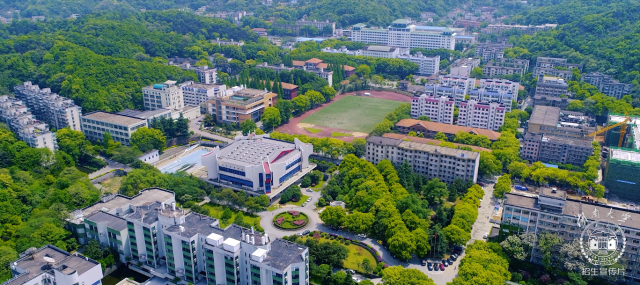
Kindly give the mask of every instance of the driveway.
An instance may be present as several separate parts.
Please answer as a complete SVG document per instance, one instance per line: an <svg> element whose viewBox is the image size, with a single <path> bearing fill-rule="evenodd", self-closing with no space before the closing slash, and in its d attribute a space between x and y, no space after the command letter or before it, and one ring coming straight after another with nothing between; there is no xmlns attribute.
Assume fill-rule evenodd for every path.
<svg viewBox="0 0 640 285"><path fill-rule="evenodd" d="M233 140L225 137L210 133L206 131L200 130L201 123L197 122L204 119L204 115L200 115L194 119L189 121L189 130L194 132L195 135L199 135L204 138L206 138L212 140L216 140L224 142L233 142Z"/></svg>
<svg viewBox="0 0 640 285"><path fill-rule="evenodd" d="M108 165L99 170L92 173L88 174L89 179L93 179L103 174L113 170L116 169L124 169L125 172L128 172L132 170L129 166L112 160L102 156L99 156L100 159L106 162L107 162Z"/></svg>
<svg viewBox="0 0 640 285"><path fill-rule="evenodd" d="M312 197L312 201L308 203L305 207L286 205L279 209L272 211L265 211L258 214L262 217L261 225L270 236L274 238L300 233L306 230L314 231L319 230L324 232L337 234L346 237L362 241L370 245L379 252L384 263L393 266L399 265L405 268L411 268L420 270L432 279L437 285L445 285L453 280L457 275L458 267L464 255L464 252L453 264L446 267L445 271L428 271L427 266L421 266L419 258L414 258L406 262L399 261L391 256L390 252L375 240L370 238L360 238L355 234L344 231L331 229L324 225L315 209L315 204L320 196L320 192L307 192L304 188L302 194ZM478 217L473 227L469 244L476 240L482 240L485 233L490 232L491 224L489 221L493 211L493 205L497 204L493 196L493 188L497 177L483 180L485 194L478 212ZM308 215L310 220L308 225L304 228L296 231L285 231L274 227L272 223L273 217L279 213L292 210L296 210L304 212ZM371 279L375 284L380 283L381 279ZM428 262L441 262L441 260L429 259Z"/></svg>

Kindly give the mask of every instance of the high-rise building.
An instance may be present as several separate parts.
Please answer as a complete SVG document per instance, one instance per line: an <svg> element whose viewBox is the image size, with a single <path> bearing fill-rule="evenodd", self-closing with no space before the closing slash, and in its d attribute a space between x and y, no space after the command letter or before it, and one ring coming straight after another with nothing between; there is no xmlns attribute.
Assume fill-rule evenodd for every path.
<svg viewBox="0 0 640 285"><path fill-rule="evenodd" d="M460 101L459 108L458 125L476 128L487 129L497 131L504 123L504 118L506 111L504 104L493 102L487 103L479 102L474 100Z"/></svg>
<svg viewBox="0 0 640 285"><path fill-rule="evenodd" d="M496 90L506 91L513 94L517 94L520 86L520 83L502 79L481 79L480 82L480 88L485 88L489 89Z"/></svg>
<svg viewBox="0 0 640 285"><path fill-rule="evenodd" d="M264 285L277 284L304 285L309 284L309 257L307 247L295 244L282 239L271 239L267 233L261 233L255 230L233 225L222 228L216 219L193 212L187 212L176 206L174 193L163 189L153 188L144 190L133 197L114 195L103 197L101 201L91 206L73 211L66 226L78 237L84 236L85 243L92 239L100 241L103 247L110 247L118 250L123 262L130 260L138 264L142 269L159 278L177 279L195 284L201 282L212 285L221 284L255 284Z"/></svg>
<svg viewBox="0 0 640 285"><path fill-rule="evenodd" d="M419 97L413 97L411 105L411 118L417 118L421 116L425 116L429 117L431 121L442 123L453 124L453 118L455 102L453 98L443 96L439 97L429 96L424 94Z"/></svg>
<svg viewBox="0 0 640 285"><path fill-rule="evenodd" d="M38 120L23 103L22 101L6 95L2 95L0 98L0 118L16 135L18 139L27 143L30 147L37 148L47 148L53 152L58 148L56 137L56 134L50 131L48 125Z"/></svg>
<svg viewBox="0 0 640 285"><path fill-rule="evenodd" d="M463 77L469 77L473 69L479 66L481 61L480 58L462 58L456 60L450 67L450 76Z"/></svg>
<svg viewBox="0 0 640 285"><path fill-rule="evenodd" d="M623 199L625 201L640 203L640 193L637 191L640 186L640 175L637 174L640 172L640 151L636 149L628 149L624 148L610 147L607 159L607 163L603 173L603 181L605 186L608 191L608 195L612 195L619 199Z"/></svg>
<svg viewBox="0 0 640 285"><path fill-rule="evenodd" d="M416 25L405 19L400 19L393 22L392 25L385 29L381 28L367 28L365 24L357 24L352 27L351 31L350 40L353 41L388 46L407 48L415 48L438 49L440 48L452 50L455 48L455 42L456 30L448 28L421 26Z"/></svg>
<svg viewBox="0 0 640 285"><path fill-rule="evenodd" d="M154 110L162 108L172 110L181 109L185 106L182 89L176 84L178 82L169 80L163 83L153 85L142 88L144 104L144 108L148 110Z"/></svg>
<svg viewBox="0 0 640 285"><path fill-rule="evenodd" d="M47 123L52 127L59 129L67 127L76 131L81 131L80 117L81 113L81 108L74 104L73 100L63 97L51 92L50 88L46 88L40 89L38 85L34 85L30 82L25 82L21 85L14 86L14 89L16 98L20 99L30 110L36 118Z"/></svg>
<svg viewBox="0 0 640 285"><path fill-rule="evenodd" d="M432 178L437 178L447 183L451 183L456 178L460 178L476 182L479 164L480 154L476 152L438 146L420 142L408 141L403 139L399 139L375 136L371 136L367 138L366 151L366 160L374 164L378 163L384 159L391 161L394 165L399 165L406 161L412 166L414 172Z"/></svg>

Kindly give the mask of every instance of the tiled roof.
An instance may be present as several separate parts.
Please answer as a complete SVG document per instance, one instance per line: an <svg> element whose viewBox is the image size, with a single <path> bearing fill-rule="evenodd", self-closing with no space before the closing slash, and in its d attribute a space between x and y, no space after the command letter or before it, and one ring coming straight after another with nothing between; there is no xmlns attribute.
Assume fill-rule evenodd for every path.
<svg viewBox="0 0 640 285"><path fill-rule="evenodd" d="M501 135L500 133L490 130L470 127L454 125L425 121L418 120L414 119L404 119L395 124L396 126L405 127L409 127L417 125L420 125L426 129L435 132L441 132L447 134L455 134L461 131L474 134L487 136L491 141L497 140Z"/></svg>
<svg viewBox="0 0 640 285"><path fill-rule="evenodd" d="M439 140L417 137L412 137L405 135L393 133L387 133L383 135L383 137L388 138L400 139L405 140L422 143L433 143L434 145L438 145L443 142ZM465 144L453 143L457 148L458 146L465 147L469 147L474 150L477 151L485 151L490 152L493 150L485 148L476 146L468 145Z"/></svg>

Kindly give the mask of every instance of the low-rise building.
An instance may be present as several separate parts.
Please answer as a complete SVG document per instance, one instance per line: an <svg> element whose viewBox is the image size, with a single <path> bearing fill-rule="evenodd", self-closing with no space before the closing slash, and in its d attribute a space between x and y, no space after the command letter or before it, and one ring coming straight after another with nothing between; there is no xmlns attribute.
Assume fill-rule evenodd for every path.
<svg viewBox="0 0 640 285"><path fill-rule="evenodd" d="M577 68L582 71L582 64L573 64L568 62L567 59L561 58L539 57L536 60L536 64L532 71L533 76L539 77L545 75L557 77L560 77L566 80L570 80L572 77L572 72L573 68Z"/></svg>
<svg viewBox="0 0 640 285"><path fill-rule="evenodd" d="M390 161L395 165L399 165L406 161L411 165L414 172L432 178L438 178L442 181L448 183L452 183L455 178L461 178L465 180L477 181L480 153L472 151L463 150L432 145L427 143L375 136L371 136L367 138L366 151L366 160L374 164L376 164L385 159Z"/></svg>
<svg viewBox="0 0 640 285"><path fill-rule="evenodd" d="M7 95L2 95L0 98L0 119L8 126L10 130L14 132L19 140L26 142L30 147L37 148L47 148L53 152L58 149L56 134L50 131L47 124L39 120L30 112L28 107L24 105L22 101Z"/></svg>
<svg viewBox="0 0 640 285"><path fill-rule="evenodd" d="M484 76L489 77L493 77L497 75L510 75L517 74L524 75L528 71L529 65L529 60L524 59L506 58L499 58L501 59L492 60L482 67L482 71Z"/></svg>
<svg viewBox="0 0 640 285"><path fill-rule="evenodd" d="M423 75L427 76L437 74L439 73L440 56L438 55L433 57L429 57L424 55L420 52L416 52L415 54L411 55L412 54L401 55L396 58L409 61L418 64L419 68L417 72L418 75Z"/></svg>
<svg viewBox="0 0 640 285"><path fill-rule="evenodd" d="M573 74L572 70L567 69L547 68L534 68L532 75L536 77L545 76L556 77L561 78L567 81L568 81L572 80L573 76Z"/></svg>
<svg viewBox="0 0 640 285"><path fill-rule="evenodd" d="M248 119L258 123L265 108L275 106L277 98L277 94L268 91L249 88L244 88L235 91L230 95L212 100L207 101L207 113L212 115L220 123L240 123Z"/></svg>
<svg viewBox="0 0 640 285"><path fill-rule="evenodd" d="M219 38L215 40L211 40L211 44L212 43L220 45L231 45L238 46L240 47L244 45L244 41L234 41L233 39L229 41L220 40Z"/></svg>
<svg viewBox="0 0 640 285"><path fill-rule="evenodd" d="M533 162L540 161L546 163L570 164L578 166L582 166L593 153L593 147L590 141L570 138L564 138L547 135L531 133L527 133L524 137L522 143L522 148L520 152L521 158Z"/></svg>
<svg viewBox="0 0 640 285"><path fill-rule="evenodd" d="M546 31L557 28L557 24L530 25L508 25L500 23L501 24L490 24L485 28L481 29L482 33L489 34L501 34L506 31L517 30L525 34L533 35L535 33L539 31Z"/></svg>
<svg viewBox="0 0 640 285"><path fill-rule="evenodd" d="M443 96L439 97L429 96L424 94L419 97L413 97L411 105L411 118L417 118L421 116L425 116L429 117L431 121L436 122L449 124L453 124L453 118L455 102L453 98Z"/></svg>
<svg viewBox="0 0 640 285"><path fill-rule="evenodd" d="M568 104L572 101L574 101L574 99L556 97L554 96L549 96L535 95L533 98L533 105L536 106L540 105L543 106L549 106L558 107L563 110L567 108Z"/></svg>
<svg viewBox="0 0 640 285"><path fill-rule="evenodd" d="M613 147L610 147L606 166L603 174L604 176L603 181L608 191L608 195L612 195L624 201L640 203L640 194L638 190L640 186L640 162L640 151L636 149L629 149Z"/></svg>
<svg viewBox="0 0 640 285"><path fill-rule="evenodd" d="M486 103L473 100L459 102L459 112L457 125L496 131L504 124L504 118L506 111L504 104L494 102Z"/></svg>
<svg viewBox="0 0 640 285"><path fill-rule="evenodd" d="M230 187L234 189L247 191L252 194L257 195L265 194L271 197L276 196L294 182L301 177L300 174L309 172L316 166L309 163L309 155L313 153L313 146L302 142L296 139L293 143L271 139L268 135L251 135L246 137L238 136L234 142L223 148L217 147L211 152L202 156L202 164L207 167L207 177L210 182L226 187Z"/></svg>
<svg viewBox="0 0 640 285"><path fill-rule="evenodd" d="M199 83L195 83L191 80L179 85L182 90L184 103L186 105L199 106L203 103L209 100L214 100L219 97L224 97L226 94L226 85L205 84Z"/></svg>
<svg viewBox="0 0 640 285"><path fill-rule="evenodd" d="M182 89L178 86L176 81L166 81L166 82L145 87L142 88L144 104L144 108L148 110L154 110L162 108L171 110L176 109L182 109L184 106L184 101Z"/></svg>
<svg viewBox="0 0 640 285"><path fill-rule="evenodd" d="M306 61L293 61L294 68L305 70L305 71L314 73L318 76L328 81L329 86L332 86L333 71L328 69L328 64L323 62L324 61L316 58L313 58ZM346 65L345 67L345 73L346 71Z"/></svg>
<svg viewBox="0 0 640 285"><path fill-rule="evenodd" d="M515 82L508 80L501 79L497 79L493 78L495 79L481 79L480 82L480 88L484 88L494 90L506 91L506 92L514 94L517 94L520 86L519 82Z"/></svg>
<svg viewBox="0 0 640 285"><path fill-rule="evenodd" d="M184 70L194 71L197 75L200 83L205 84L215 84L217 81L217 68L210 68L207 66L192 66L196 61L189 58L181 58L175 57L173 58L169 58L168 64L180 67Z"/></svg>
<svg viewBox="0 0 640 285"><path fill-rule="evenodd" d="M538 80L535 91L535 95L543 96L556 97L560 97L560 95L568 95L568 83L563 78L545 76L541 76Z"/></svg>
<svg viewBox="0 0 640 285"><path fill-rule="evenodd" d="M492 130L455 125L410 119L402 119L395 126L398 131L403 134L407 134L412 131L422 135L426 138L434 138L436 134L440 132L446 135L449 141L453 141L457 133L462 131L463 132L476 135L486 136L489 140L494 141L498 140L500 138L501 134Z"/></svg>
<svg viewBox="0 0 640 285"><path fill-rule="evenodd" d="M583 74L581 77L582 81L590 84L595 86L604 94L615 98L618 100L622 99L623 96L631 94L632 84L622 83L614 79L610 76L597 72L593 72L591 73Z"/></svg>
<svg viewBox="0 0 640 285"><path fill-rule="evenodd" d="M473 28L475 29L480 28L481 23L480 21L470 20L456 20L455 25L458 27L469 28Z"/></svg>
<svg viewBox="0 0 640 285"><path fill-rule="evenodd" d="M562 110L558 107L542 106L539 105L534 107L528 123L527 132L564 138L573 138L592 141L593 137L587 136L596 131L596 122L594 117L583 114L585 113Z"/></svg>
<svg viewBox="0 0 640 285"><path fill-rule="evenodd" d="M57 284L61 285L84 284L101 284L101 280L103 276L102 268L100 263L87 257L80 255L77 251L73 254L49 244L39 248L30 248L20 254L20 258L9 263L11 271L12 277L1 285L44 284Z"/></svg>
<svg viewBox="0 0 640 285"><path fill-rule="evenodd" d="M156 149L154 149L138 157L139 160L149 164L155 165L155 163L159 161L159 151Z"/></svg>
<svg viewBox="0 0 640 285"><path fill-rule="evenodd" d="M167 109L160 109L147 111L141 110L128 109L124 109L124 110L115 114L120 115L131 117L147 120L147 125L151 125L153 120L158 119L168 118L172 118L172 111Z"/></svg>
<svg viewBox="0 0 640 285"><path fill-rule="evenodd" d="M124 145L129 145L130 143L131 135L138 129L142 127L148 127L147 120L138 118L131 116L122 115L99 111L86 114L81 117L82 129L85 136L88 140L94 141L103 140L104 134L105 132L109 132L114 142L119 142Z"/></svg>
<svg viewBox="0 0 640 285"><path fill-rule="evenodd" d="M513 47L513 45L508 43L486 43L482 44L477 44L475 51L475 56L481 58L483 62L488 62L491 60L498 60L503 58L505 49Z"/></svg>
<svg viewBox="0 0 640 285"><path fill-rule="evenodd" d="M450 67L450 76L462 77L467 78L469 77L473 69L480 66L481 58L462 58L456 60Z"/></svg>
<svg viewBox="0 0 640 285"><path fill-rule="evenodd" d="M34 85L30 82L25 82L21 85L14 86L15 96L19 99L29 108L31 112L37 119L45 122L57 129L68 127L73 130L81 132L81 128L79 116L81 115L81 108L74 104L73 100L63 97L51 92L50 88L46 88L40 89L38 85Z"/></svg>

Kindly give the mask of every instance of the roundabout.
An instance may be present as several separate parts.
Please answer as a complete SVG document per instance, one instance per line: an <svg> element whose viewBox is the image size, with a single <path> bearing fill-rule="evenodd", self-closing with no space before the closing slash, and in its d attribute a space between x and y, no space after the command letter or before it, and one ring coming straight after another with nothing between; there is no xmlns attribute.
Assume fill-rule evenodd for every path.
<svg viewBox="0 0 640 285"><path fill-rule="evenodd" d="M310 219L305 213L295 210L291 210L285 211L279 213L273 217L272 222L273 226L279 229L284 230L289 230L293 231L301 229L305 227L309 224Z"/></svg>

